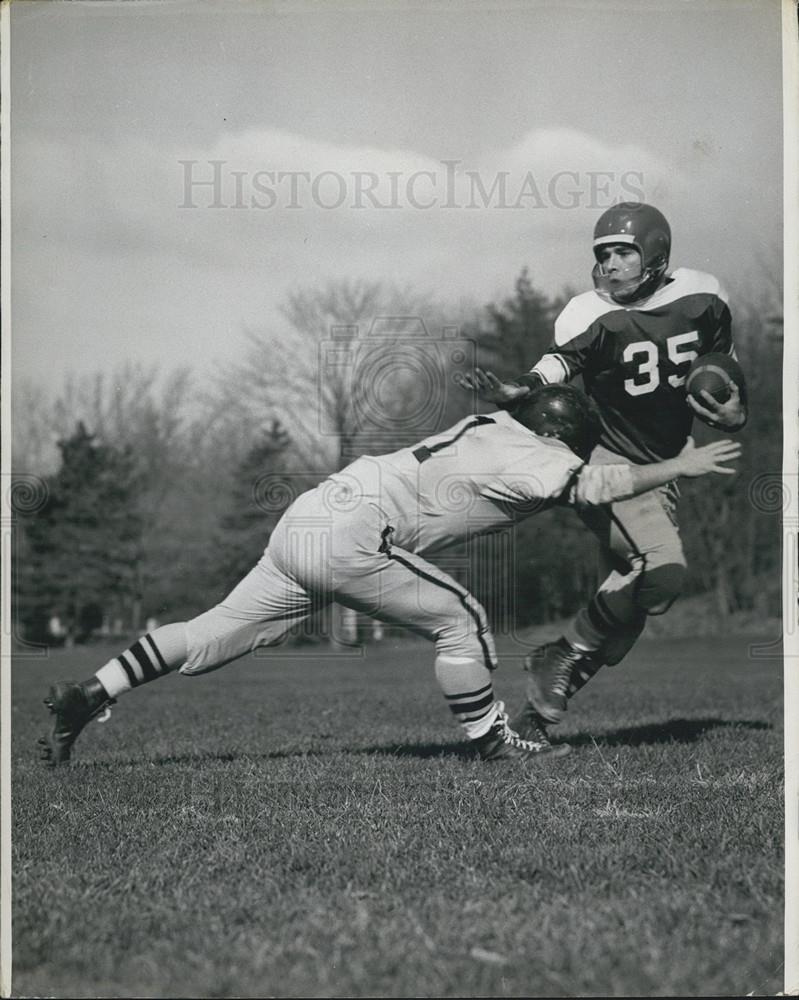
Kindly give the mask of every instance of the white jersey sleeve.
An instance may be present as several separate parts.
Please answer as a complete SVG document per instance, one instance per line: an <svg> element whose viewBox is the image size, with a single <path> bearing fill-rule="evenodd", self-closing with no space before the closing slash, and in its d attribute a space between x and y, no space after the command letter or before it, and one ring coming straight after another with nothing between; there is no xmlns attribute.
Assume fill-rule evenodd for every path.
<svg viewBox="0 0 799 1000"><path fill-rule="evenodd" d="M606 504L629 498L634 494L631 467L626 464L617 464L613 465L584 465L579 471L568 495L568 501L578 506L593 506Z"/></svg>

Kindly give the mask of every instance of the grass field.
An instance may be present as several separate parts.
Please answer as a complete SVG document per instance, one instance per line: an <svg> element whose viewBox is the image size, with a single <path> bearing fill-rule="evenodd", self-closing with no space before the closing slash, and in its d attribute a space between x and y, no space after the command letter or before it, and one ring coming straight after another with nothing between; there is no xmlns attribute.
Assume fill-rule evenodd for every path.
<svg viewBox="0 0 799 1000"><path fill-rule="evenodd" d="M85 676L107 657L105 649L72 650L17 662L13 679L14 995L71 996L500 996L772 994L782 988L782 755L781 660L749 658L747 639L644 641L624 665L603 672L576 700L557 734L576 748L568 758L533 767L482 764L472 759L435 686L428 645L392 642L363 656L253 658L203 678L170 677L121 700L110 722L87 729L71 768L49 773L39 763L33 746L47 716L40 702L51 680ZM506 660L496 679L498 694L514 707L523 692L523 676L505 643Z"/></svg>

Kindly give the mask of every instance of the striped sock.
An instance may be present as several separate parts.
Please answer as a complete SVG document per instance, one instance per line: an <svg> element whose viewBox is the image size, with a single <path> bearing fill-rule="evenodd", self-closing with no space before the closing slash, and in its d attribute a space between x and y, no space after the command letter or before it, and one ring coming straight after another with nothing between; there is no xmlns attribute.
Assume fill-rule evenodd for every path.
<svg viewBox="0 0 799 1000"><path fill-rule="evenodd" d="M185 622L161 626L137 640L130 648L121 653L98 670L96 677L111 698L115 698L137 686L159 678L183 664L187 656L187 644Z"/></svg>
<svg viewBox="0 0 799 1000"><path fill-rule="evenodd" d="M455 657L438 655L435 662L436 677L448 703L450 709L464 729L469 739L476 739L486 734L497 717L498 710L497 703L494 698L491 673L482 662L464 657Z"/></svg>

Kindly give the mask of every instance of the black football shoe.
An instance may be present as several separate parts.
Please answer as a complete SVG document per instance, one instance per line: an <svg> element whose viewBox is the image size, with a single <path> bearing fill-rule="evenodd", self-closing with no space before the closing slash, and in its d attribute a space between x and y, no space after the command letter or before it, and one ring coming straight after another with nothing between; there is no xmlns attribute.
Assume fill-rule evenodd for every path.
<svg viewBox="0 0 799 1000"><path fill-rule="evenodd" d="M55 717L50 732L38 741L42 749L42 759L52 768L69 762L73 745L81 732L89 722L110 710L110 706L116 703L115 699L110 698L100 682L95 677L82 683L64 682L53 685L44 703Z"/></svg>
<svg viewBox="0 0 799 1000"><path fill-rule="evenodd" d="M564 756L570 752L570 747L566 744L551 744L542 728L538 730L535 739L525 739L511 727L502 702L498 702L499 712L489 731L474 742L480 757L483 761L522 760L539 761L545 758L551 759Z"/></svg>
<svg viewBox="0 0 799 1000"><path fill-rule="evenodd" d="M552 745L547 732L547 723L538 713L529 701L526 701L521 710L509 720L509 727L523 739L537 743L548 743ZM570 750L567 744L557 744L558 747L566 747L561 752L561 756Z"/></svg>
<svg viewBox="0 0 799 1000"><path fill-rule="evenodd" d="M561 720L567 708L567 699L572 676L582 666L593 666L594 659L593 655L577 649L562 637L554 642L542 645L526 656L524 662L524 668L530 675L527 686L528 698L533 707L546 722L554 724Z"/></svg>

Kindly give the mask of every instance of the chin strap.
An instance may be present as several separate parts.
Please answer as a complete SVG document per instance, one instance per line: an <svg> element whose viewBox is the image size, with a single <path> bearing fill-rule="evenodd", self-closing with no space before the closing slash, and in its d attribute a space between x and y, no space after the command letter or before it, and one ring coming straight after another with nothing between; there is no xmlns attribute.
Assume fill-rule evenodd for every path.
<svg viewBox="0 0 799 1000"><path fill-rule="evenodd" d="M605 300L619 304L625 304L647 297L657 289L666 271L667 261L655 268L646 268L641 275L629 280L622 286L612 291L610 285L610 278L602 272L599 263L595 264L591 273L596 292Z"/></svg>

